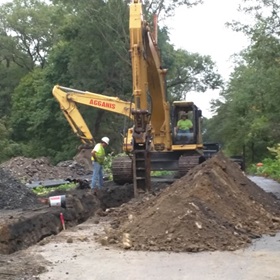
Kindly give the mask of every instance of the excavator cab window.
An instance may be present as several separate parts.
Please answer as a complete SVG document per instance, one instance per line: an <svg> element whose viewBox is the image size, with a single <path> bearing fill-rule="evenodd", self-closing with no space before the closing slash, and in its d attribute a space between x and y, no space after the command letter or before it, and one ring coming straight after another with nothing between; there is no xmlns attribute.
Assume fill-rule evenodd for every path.
<svg viewBox="0 0 280 280"><path fill-rule="evenodd" d="M191 144L195 143L195 137L196 125L195 114L194 109L192 105L178 106L175 105L173 109L172 115L173 135L173 144Z"/></svg>

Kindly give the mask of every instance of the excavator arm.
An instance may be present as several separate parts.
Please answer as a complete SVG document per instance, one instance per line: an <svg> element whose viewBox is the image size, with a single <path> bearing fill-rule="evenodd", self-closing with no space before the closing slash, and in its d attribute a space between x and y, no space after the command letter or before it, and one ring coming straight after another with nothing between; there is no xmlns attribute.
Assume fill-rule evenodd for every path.
<svg viewBox="0 0 280 280"><path fill-rule="evenodd" d="M134 103L121 100L117 97L113 97L95 93L73 89L56 85L54 87L52 92L57 101L59 102L61 110L66 118L75 134L78 136L83 144L79 148L79 153L75 156L75 160L83 164L91 170L90 152L95 142L93 137L76 104L81 104L123 115L131 119L133 119L131 112L135 107Z"/></svg>
<svg viewBox="0 0 280 280"><path fill-rule="evenodd" d="M153 145L152 149L160 151L166 150L170 150L172 143L170 127L170 106L166 99L166 91L165 78L167 70L162 67L159 51L156 40L157 35L152 33L148 24L143 18L143 12L141 0L133 0L130 6L130 20L129 24L130 34L130 46L132 67L133 92L136 109L135 115L145 112L151 117L146 119L150 122L145 124L147 128L151 130L151 136L153 140ZM134 126L137 127L137 122Z"/></svg>
<svg viewBox="0 0 280 280"><path fill-rule="evenodd" d="M165 77L167 70L162 68L159 51L155 37L151 33L149 25L143 18L143 12L141 0L133 0L130 5L130 19L129 23L130 39L130 47L132 67L133 95L134 97L135 109L132 113L134 117L133 148L133 178L135 194L139 190L150 190L150 186L151 180L150 176L151 166L151 152L158 151L171 151L172 141L170 127L170 107L166 99Z"/></svg>

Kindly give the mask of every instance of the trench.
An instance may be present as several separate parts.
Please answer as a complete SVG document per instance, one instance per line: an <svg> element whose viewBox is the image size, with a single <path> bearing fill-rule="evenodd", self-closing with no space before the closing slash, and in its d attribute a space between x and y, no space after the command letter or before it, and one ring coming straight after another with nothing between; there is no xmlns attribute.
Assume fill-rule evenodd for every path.
<svg viewBox="0 0 280 280"><path fill-rule="evenodd" d="M125 185L106 188L98 193L97 197L89 189L79 190L75 190L65 194L65 207L56 206L51 208L49 205L43 205L37 208L33 209L1 211L0 224L0 254L11 254L19 250L25 249L28 247L37 243L43 239L49 236L58 234L63 228L60 217L62 212L64 219L66 228L75 226L85 221L99 210L103 210L107 208L117 207L124 203L127 203L133 196L133 187L130 185Z"/></svg>

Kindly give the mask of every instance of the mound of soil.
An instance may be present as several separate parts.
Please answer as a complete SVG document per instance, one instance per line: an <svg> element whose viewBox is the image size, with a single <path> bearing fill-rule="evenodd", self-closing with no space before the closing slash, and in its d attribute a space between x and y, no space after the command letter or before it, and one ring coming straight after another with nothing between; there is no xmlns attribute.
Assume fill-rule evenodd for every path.
<svg viewBox="0 0 280 280"><path fill-rule="evenodd" d="M87 175L88 171L74 161L70 161L60 162L57 166L53 166L48 159L44 157L35 159L23 157L17 157L5 162L0 165L0 209L8 209L6 210L17 209L36 208L37 206L41 206L37 196L24 184L36 181L39 181L55 179L64 179L77 177Z"/></svg>
<svg viewBox="0 0 280 280"><path fill-rule="evenodd" d="M192 170L185 176L175 182L156 196L150 195L135 203L129 203L109 213L114 219L111 224L112 228L106 231L106 236L99 237L103 243L117 244L125 249L159 251L192 251L235 250L245 246L255 238L259 237L263 234L273 234L280 229L280 203L275 197L259 188L256 184L249 180L236 163L233 162L220 153Z"/></svg>
<svg viewBox="0 0 280 280"><path fill-rule="evenodd" d="M23 209L27 208L31 208L41 206L41 204L38 200L37 196L30 191L27 187L16 179L8 172L0 168L0 209L6 209L8 210L21 208Z"/></svg>
<svg viewBox="0 0 280 280"><path fill-rule="evenodd" d="M86 175L91 174L91 172L87 170L82 166L72 160L61 162L55 166L51 164L48 158L44 157L39 158L35 159L23 157L15 157L1 164L0 167L7 171L11 173L14 178L16 178L23 183L30 183L35 181L39 181L55 179L61 179L74 178Z"/></svg>

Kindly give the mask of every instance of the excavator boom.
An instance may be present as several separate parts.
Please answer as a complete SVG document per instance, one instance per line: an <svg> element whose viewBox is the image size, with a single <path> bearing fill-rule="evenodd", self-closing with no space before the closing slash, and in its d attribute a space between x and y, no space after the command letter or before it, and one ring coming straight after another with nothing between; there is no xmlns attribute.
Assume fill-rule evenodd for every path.
<svg viewBox="0 0 280 280"><path fill-rule="evenodd" d="M172 141L170 127L170 107L168 102L166 102L165 77L167 70L162 67L157 43L152 34L149 26L147 22L143 20L142 2L138 0L134 0L130 5L130 19L129 23L130 37L130 47L132 67L133 95L134 96L135 110L132 112L134 116L134 129L133 138L134 142L133 151L133 167L134 189L136 193L139 189L150 190L151 151L171 151Z"/></svg>
<svg viewBox="0 0 280 280"><path fill-rule="evenodd" d="M85 121L78 108L77 109L77 104L81 104L108 111L123 115L131 119L133 119L131 112L135 107L134 103L121 100L117 97L113 97L86 91L83 91L57 85L53 89L53 94L59 103L62 111L65 117L69 123L73 131L80 139L83 144L79 148L79 153L75 156L75 160L76 160L84 165L89 169L92 169L92 165L90 159L91 157L90 152L93 147L95 142L93 137ZM131 147L124 147L124 150L131 149Z"/></svg>

